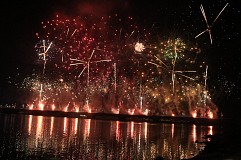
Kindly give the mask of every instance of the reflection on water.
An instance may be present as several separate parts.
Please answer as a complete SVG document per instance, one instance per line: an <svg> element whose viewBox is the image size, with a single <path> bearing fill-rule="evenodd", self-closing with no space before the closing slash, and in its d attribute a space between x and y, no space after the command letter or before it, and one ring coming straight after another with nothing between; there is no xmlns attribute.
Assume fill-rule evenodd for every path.
<svg viewBox="0 0 241 160"><path fill-rule="evenodd" d="M218 130L217 126L204 126L180 124L152 124L145 122L132 122L110 121L105 121L86 119L71 118L49 117L26 115L0 115L0 122L1 126L0 133L0 158L17 159L42 158L67 159L84 159L88 160L95 159L101 160L106 159L124 160L129 159L144 159L148 160L153 159L159 155L169 159L189 158L198 153L200 148L199 144L193 142L197 140L202 140L203 135L212 134L217 134Z"/></svg>

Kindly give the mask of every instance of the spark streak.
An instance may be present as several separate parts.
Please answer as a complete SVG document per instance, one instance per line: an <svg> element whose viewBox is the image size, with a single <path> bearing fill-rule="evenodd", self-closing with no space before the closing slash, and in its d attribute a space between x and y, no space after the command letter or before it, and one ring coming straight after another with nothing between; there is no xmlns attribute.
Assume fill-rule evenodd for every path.
<svg viewBox="0 0 241 160"><path fill-rule="evenodd" d="M206 15L203 7L201 3L200 9L201 11L207 26L207 29L206 29L200 33L196 36L194 37L197 38L204 33L207 32L209 33L210 43L212 44L213 39L212 41L211 29L216 21L227 6L229 4L227 3L219 13L211 25L208 24L210 23L208 23Z"/></svg>

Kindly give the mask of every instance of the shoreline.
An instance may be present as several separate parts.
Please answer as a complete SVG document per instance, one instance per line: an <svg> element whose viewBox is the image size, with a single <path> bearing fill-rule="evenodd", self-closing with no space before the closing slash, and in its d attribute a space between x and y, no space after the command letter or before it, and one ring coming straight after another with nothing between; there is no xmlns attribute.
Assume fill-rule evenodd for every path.
<svg viewBox="0 0 241 160"><path fill-rule="evenodd" d="M224 119L219 118L217 119L203 118L195 117L197 118L189 117L185 117L167 116L149 115L151 116L145 115L136 115L122 114L102 113L98 113L78 112L70 112L46 110L45 111L39 110L32 110L21 108L0 108L0 113L7 114L17 114L30 115L41 116L60 117L77 118L92 119L103 120L124 121L134 121L139 122L160 123L180 123L187 124L208 125L221 125L230 120Z"/></svg>

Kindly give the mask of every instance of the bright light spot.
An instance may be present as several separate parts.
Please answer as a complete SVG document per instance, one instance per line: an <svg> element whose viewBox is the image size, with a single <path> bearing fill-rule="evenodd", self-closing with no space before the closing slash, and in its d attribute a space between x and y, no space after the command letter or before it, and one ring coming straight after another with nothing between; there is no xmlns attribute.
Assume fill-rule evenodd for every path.
<svg viewBox="0 0 241 160"><path fill-rule="evenodd" d="M52 104L52 110L55 110L55 106L56 105Z"/></svg>
<svg viewBox="0 0 241 160"><path fill-rule="evenodd" d="M39 109L43 111L44 109L44 104L41 102L39 102Z"/></svg>
<svg viewBox="0 0 241 160"><path fill-rule="evenodd" d="M33 109L33 105L32 103L29 107L30 111L31 110Z"/></svg>
<svg viewBox="0 0 241 160"><path fill-rule="evenodd" d="M135 51L140 52L142 52L145 48L143 44L138 42L135 44Z"/></svg>
<svg viewBox="0 0 241 160"><path fill-rule="evenodd" d="M148 115L149 111L148 109L145 109L144 115Z"/></svg>
<svg viewBox="0 0 241 160"><path fill-rule="evenodd" d="M66 106L64 110L66 113L68 110L68 106Z"/></svg>
<svg viewBox="0 0 241 160"><path fill-rule="evenodd" d="M90 108L88 109L88 113L91 113L92 112Z"/></svg>
<svg viewBox="0 0 241 160"><path fill-rule="evenodd" d="M213 114L210 110L208 113L208 117L211 119L213 119Z"/></svg>
<svg viewBox="0 0 241 160"><path fill-rule="evenodd" d="M135 109L128 109L128 114L133 115L134 115L134 113Z"/></svg>
<svg viewBox="0 0 241 160"><path fill-rule="evenodd" d="M196 110L195 110L192 115L194 119L195 118L197 117L197 113Z"/></svg>
<svg viewBox="0 0 241 160"><path fill-rule="evenodd" d="M112 113L117 114L119 114L119 107L118 109L112 108L111 111L112 109Z"/></svg>

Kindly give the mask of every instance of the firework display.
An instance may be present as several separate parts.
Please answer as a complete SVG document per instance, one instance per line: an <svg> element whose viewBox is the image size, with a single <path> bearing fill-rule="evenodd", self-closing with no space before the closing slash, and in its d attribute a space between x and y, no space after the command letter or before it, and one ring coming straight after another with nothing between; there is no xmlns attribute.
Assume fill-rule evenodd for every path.
<svg viewBox="0 0 241 160"><path fill-rule="evenodd" d="M26 77L22 85L30 92L30 97L27 105L31 109L73 111L101 112L112 113L156 115L163 115L203 117L208 117L212 118L217 116L217 106L211 102L211 98L206 86L208 75L207 65L202 59L198 59L198 54L202 54L201 49L196 45L191 42L185 40L181 37L173 37L163 38L158 36L158 32L155 28L153 29L139 27L132 17L123 18L116 15L98 18L89 16L71 18L63 15L56 15L53 19L42 23L42 29L36 35L36 43L35 48L38 59L36 59L37 64L37 68L32 76Z"/></svg>

